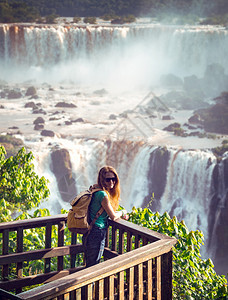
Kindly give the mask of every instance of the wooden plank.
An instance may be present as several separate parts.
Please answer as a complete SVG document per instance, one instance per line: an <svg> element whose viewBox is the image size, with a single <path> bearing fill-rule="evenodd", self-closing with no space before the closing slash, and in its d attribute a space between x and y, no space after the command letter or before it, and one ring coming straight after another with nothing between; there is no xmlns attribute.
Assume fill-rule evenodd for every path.
<svg viewBox="0 0 228 300"><path fill-rule="evenodd" d="M152 277L152 260L148 260L147 265L147 273L146 288L147 299L149 300L152 299L153 295L152 288L153 288Z"/></svg>
<svg viewBox="0 0 228 300"><path fill-rule="evenodd" d="M47 249L51 248L51 242L52 228L52 224L48 223L46 227L45 238L45 248ZM51 271L51 259L49 258L45 258L44 274L45 273L47 273Z"/></svg>
<svg viewBox="0 0 228 300"><path fill-rule="evenodd" d="M93 284L92 283L88 285L87 290L87 300L93 300Z"/></svg>
<svg viewBox="0 0 228 300"><path fill-rule="evenodd" d="M115 221L111 220L109 220L109 224L112 226L114 224L116 225L118 229L122 229L125 231L129 231L133 234L131 235L141 235L141 237L146 237L151 242L153 242L164 239L173 239L170 237L152 230L127 221L122 219L119 219Z"/></svg>
<svg viewBox="0 0 228 300"><path fill-rule="evenodd" d="M104 250L104 255L105 259L111 259L118 256L120 255L116 252L114 251L111 251L109 248L105 247Z"/></svg>
<svg viewBox="0 0 228 300"><path fill-rule="evenodd" d="M19 279L15 279L8 281L0 281L0 288L9 291L13 290L15 288L19 288L29 286L46 283L56 280L74 273L82 270L85 267L78 267L76 268L67 270L59 271L61 272L55 271L48 273L35 275L24 277Z"/></svg>
<svg viewBox="0 0 228 300"><path fill-rule="evenodd" d="M137 282L138 286L138 297L137 299L139 300L143 300L143 264L141 263L137 266L138 272L138 284Z"/></svg>
<svg viewBox="0 0 228 300"><path fill-rule="evenodd" d="M119 300L124 300L124 271L123 271L119 273L118 276L118 286L119 296Z"/></svg>
<svg viewBox="0 0 228 300"><path fill-rule="evenodd" d="M124 231L121 229L119 229L119 251L118 249L119 254L123 254L124 252Z"/></svg>
<svg viewBox="0 0 228 300"><path fill-rule="evenodd" d="M114 300L114 275L110 275L112 276L109 276L109 295L108 299L110 300Z"/></svg>
<svg viewBox="0 0 228 300"><path fill-rule="evenodd" d="M23 252L23 228L18 228L17 233L17 253L19 253ZM22 262L18 262L16 267L17 271L17 276L18 278L22 278L23 276L23 264ZM17 294L22 292L22 288L18 288L17 290L16 288L16 292Z"/></svg>
<svg viewBox="0 0 228 300"><path fill-rule="evenodd" d="M8 222L4 222L0 223L0 233L1 233L6 229L8 229L10 231L17 231L18 228L28 229L33 228L42 227L46 227L47 224L57 225L59 222L64 221L66 222L67 216L66 214L61 214L59 215L44 217L33 218L24 220L20 220Z"/></svg>
<svg viewBox="0 0 228 300"><path fill-rule="evenodd" d="M132 250L132 236L131 232L128 231L127 234L127 252L133 251Z"/></svg>
<svg viewBox="0 0 228 300"><path fill-rule="evenodd" d="M161 256L161 299L164 300L168 300L172 299L172 251L166 253Z"/></svg>
<svg viewBox="0 0 228 300"><path fill-rule="evenodd" d="M139 248L141 243L141 239L140 235L137 234L135 237L135 249Z"/></svg>
<svg viewBox="0 0 228 300"><path fill-rule="evenodd" d="M106 236L105 245L108 249L109 247L110 249L109 244L110 230L110 229L108 226Z"/></svg>
<svg viewBox="0 0 228 300"><path fill-rule="evenodd" d="M156 290L157 300L161 300L161 256L159 256L155 258L156 262Z"/></svg>
<svg viewBox="0 0 228 300"><path fill-rule="evenodd" d="M117 250L117 230L116 226L112 226L112 243L111 250L116 252Z"/></svg>
<svg viewBox="0 0 228 300"><path fill-rule="evenodd" d="M134 300L134 267L131 267L129 270L128 288L129 298L129 300Z"/></svg>
<svg viewBox="0 0 228 300"><path fill-rule="evenodd" d="M47 249L43 249L39 250L29 251L21 253L14 253L0 256L0 265L8 264L9 263L16 263L25 261L29 261L47 258L49 258L66 255L70 255L75 254L82 253L84 247L80 244L76 245L72 245Z"/></svg>
<svg viewBox="0 0 228 300"><path fill-rule="evenodd" d="M71 254L70 258L70 262L71 268L74 268L75 267L76 259L76 254ZM77 243L77 233L72 233L71 236L71 245L76 245Z"/></svg>
<svg viewBox="0 0 228 300"><path fill-rule="evenodd" d="M3 237L2 250L2 254L4 255L8 255L9 249L9 230L7 229L3 231ZM3 279L8 277L9 273L9 266L8 264L13 262L9 261L3 265L2 271L2 275Z"/></svg>
<svg viewBox="0 0 228 300"><path fill-rule="evenodd" d="M10 300L8 299L13 300L20 300L23 299L18 296L10 293L2 289L0 289L0 299L3 300Z"/></svg>
<svg viewBox="0 0 228 300"><path fill-rule="evenodd" d="M65 221L64 223L63 221L58 224L58 247L62 247L64 244L64 235ZM57 270L60 271L64 269L63 260L63 256L58 256L57 261Z"/></svg>

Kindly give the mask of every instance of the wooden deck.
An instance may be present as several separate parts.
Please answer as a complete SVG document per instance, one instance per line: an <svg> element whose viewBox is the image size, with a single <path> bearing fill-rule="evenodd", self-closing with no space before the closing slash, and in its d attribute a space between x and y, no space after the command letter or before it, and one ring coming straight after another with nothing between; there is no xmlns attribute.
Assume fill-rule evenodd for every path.
<svg viewBox="0 0 228 300"><path fill-rule="evenodd" d="M0 236L2 240L2 254L0 258L1 271L0 292L0 299L75 299L79 300L86 299L113 300L117 299L142 300L146 299L167 300L172 299L172 248L177 240L142 227L124 220L110 221L107 236L103 262L98 265L88 268L76 265L77 256L83 254L85 248L79 243L80 235L71 234L71 245L65 245L64 235L66 215L58 215L56 216L44 217L5 223L0 223ZM24 251L23 242L26 229L36 228L45 227L45 247L34 251ZM23 263L29 261L36 261L41 260L45 263L42 273L23 277ZM13 253L9 253L10 231L16 232L17 246ZM57 247L52 247L52 230L56 225L58 229L58 236ZM56 270L51 270L51 258L57 258ZM16 269L16 278L11 278L10 271L13 263ZM70 262L68 269L64 265L64 259L66 255ZM23 288L35 285L39 286L23 292Z"/></svg>

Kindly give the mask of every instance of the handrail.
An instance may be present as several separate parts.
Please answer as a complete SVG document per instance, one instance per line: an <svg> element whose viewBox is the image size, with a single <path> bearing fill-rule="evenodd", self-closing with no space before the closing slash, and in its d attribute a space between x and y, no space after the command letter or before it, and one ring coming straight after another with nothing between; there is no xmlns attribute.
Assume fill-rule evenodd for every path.
<svg viewBox="0 0 228 300"><path fill-rule="evenodd" d="M115 221L110 220L108 229L104 257L105 261L98 265L86 269L81 265L75 266L76 255L84 252L84 246L77 242L77 235L72 234L71 239L71 245L64 245L64 227L67 217L66 213L60 215L21 220L10 222L0 223L0 232L3 238L2 251L2 255L0 255L0 264L2 267L2 274L4 281L0 281L0 287L9 291L15 290L19 299L56 299L62 299L63 295L69 293L81 293L84 287L91 297L92 282L96 282L104 288L104 284L108 279L109 287L112 286L108 293L114 293L118 279L118 293L122 295L129 291L132 300L134 290L142 296L143 290L147 286L147 295L149 300L152 295L152 285L154 290L155 299L168 300L172 298L172 247L176 243L176 239L170 237L132 223L122 219ZM23 238L25 229L37 228L38 227L46 227L44 249L30 250L23 252ZM44 268L43 273L35 275L31 275L23 277L23 262L44 259ZM17 246L14 253L9 253L9 233L14 230L17 235ZM58 227L58 247L51 247L51 234L53 225ZM10 273L10 265L16 262L17 272L17 278L6 281ZM52 258L57 257L57 269L51 270L49 266ZM43 285L28 291L22 293L22 288L27 286L41 284ZM64 264L63 259L66 255L70 255L70 267L64 268ZM123 278L124 274L131 277L130 283ZM13 300L14 295L9 293ZM104 289L101 293L107 293ZM114 288L114 278L116 283ZM137 284L134 280L139 280ZM99 296L101 300L104 296Z"/></svg>
<svg viewBox="0 0 228 300"><path fill-rule="evenodd" d="M101 264L90 267L88 273L88 269L85 269L73 274L69 275L65 277L49 283L44 286L37 287L32 290L18 294L23 299L50 299L62 294L61 291L68 292L74 290L83 286L86 284L91 284L94 280L103 279L106 277L110 276L153 258L158 256L169 252L174 244L176 243L176 239L170 239L166 240L161 240L156 242L134 250L134 251L126 253L112 259L112 263L110 266L110 261L106 261L101 263ZM48 297L51 295L51 298Z"/></svg>

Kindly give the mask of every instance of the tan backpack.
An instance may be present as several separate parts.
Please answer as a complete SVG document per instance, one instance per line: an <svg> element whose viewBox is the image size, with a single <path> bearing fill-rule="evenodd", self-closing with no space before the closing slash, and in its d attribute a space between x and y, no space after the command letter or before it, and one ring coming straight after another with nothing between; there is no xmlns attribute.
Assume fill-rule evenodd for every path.
<svg viewBox="0 0 228 300"><path fill-rule="evenodd" d="M88 218L88 211L89 205L91 201L93 193L103 190L97 185L93 185L87 190L82 192L73 199L70 204L71 204L72 208L69 210L67 218L67 223L68 229L72 232L83 234L85 234L91 231L92 227L99 216L103 213L104 209L101 205L101 207L98 211L95 217L92 221L93 222L89 223Z"/></svg>

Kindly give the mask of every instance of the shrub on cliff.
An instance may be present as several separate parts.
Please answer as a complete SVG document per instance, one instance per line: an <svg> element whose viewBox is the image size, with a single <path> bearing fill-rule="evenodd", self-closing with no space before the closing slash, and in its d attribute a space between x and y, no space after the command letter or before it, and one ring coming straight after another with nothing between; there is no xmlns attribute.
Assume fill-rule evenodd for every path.
<svg viewBox="0 0 228 300"><path fill-rule="evenodd" d="M203 233L199 231L189 231L183 220L180 223L175 216L172 219L167 212L161 215L158 212L154 213L148 208L143 209L141 208L133 208L129 220L132 222L177 239L177 243L173 249L173 299L180 300L189 299L196 300L227 299L228 293L227 281L224 275L220 276L216 274L211 259L201 259L200 248L203 243Z"/></svg>

